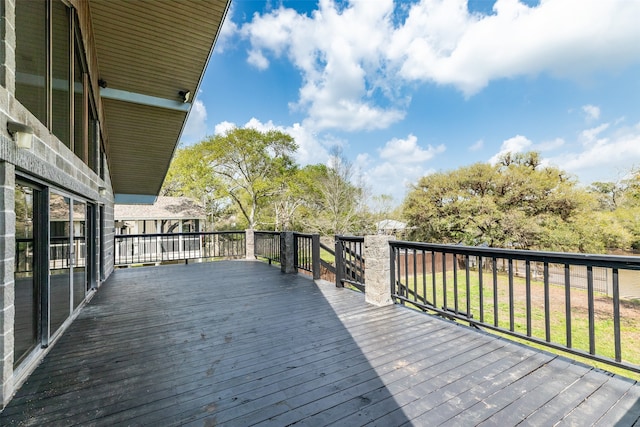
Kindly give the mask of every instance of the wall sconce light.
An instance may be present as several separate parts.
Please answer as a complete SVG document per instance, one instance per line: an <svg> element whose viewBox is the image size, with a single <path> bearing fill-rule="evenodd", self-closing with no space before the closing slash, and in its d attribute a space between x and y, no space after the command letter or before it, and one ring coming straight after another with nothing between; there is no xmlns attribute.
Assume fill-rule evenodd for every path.
<svg viewBox="0 0 640 427"><path fill-rule="evenodd" d="M99 195L103 197L106 196L106 188L101 186L101 187L98 188L99 194Z"/></svg>
<svg viewBox="0 0 640 427"><path fill-rule="evenodd" d="M32 146L33 133L33 129L29 126L16 122L8 121L7 124L7 129L9 133L13 138L18 148L26 149L30 149Z"/></svg>
<svg viewBox="0 0 640 427"><path fill-rule="evenodd" d="M187 103L190 101L191 97L191 92L187 90L181 90L180 92L179 90L179 95L183 103Z"/></svg>

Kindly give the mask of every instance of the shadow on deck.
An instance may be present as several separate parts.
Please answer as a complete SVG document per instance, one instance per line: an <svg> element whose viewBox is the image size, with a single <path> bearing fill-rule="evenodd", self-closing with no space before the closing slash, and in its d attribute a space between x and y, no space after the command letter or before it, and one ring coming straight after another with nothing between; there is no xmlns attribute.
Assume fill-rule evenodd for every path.
<svg viewBox="0 0 640 427"><path fill-rule="evenodd" d="M287 275L261 262L225 261L211 263L118 270L114 273L0 415L1 425L240 425L368 425L468 425L489 424L566 425L631 426L640 422L640 386L632 381L399 306L375 307L365 304L362 295L324 283L317 285L301 275Z"/></svg>

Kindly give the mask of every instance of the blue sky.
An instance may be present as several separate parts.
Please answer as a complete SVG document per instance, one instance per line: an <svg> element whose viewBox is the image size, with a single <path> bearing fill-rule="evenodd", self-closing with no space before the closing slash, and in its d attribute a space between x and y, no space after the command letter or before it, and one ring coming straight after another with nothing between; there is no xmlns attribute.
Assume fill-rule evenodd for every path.
<svg viewBox="0 0 640 427"><path fill-rule="evenodd" d="M329 148L339 144L372 194L390 194L400 203L410 185L425 174L452 169L477 162L494 162L501 153L538 150L546 163L565 169L585 185L595 181L617 181L640 163L640 0L460 0L256 1L234 0L196 98L181 140L186 145L236 126L250 126L263 130L275 128L292 134L300 148L296 156L300 164L327 163Z"/></svg>

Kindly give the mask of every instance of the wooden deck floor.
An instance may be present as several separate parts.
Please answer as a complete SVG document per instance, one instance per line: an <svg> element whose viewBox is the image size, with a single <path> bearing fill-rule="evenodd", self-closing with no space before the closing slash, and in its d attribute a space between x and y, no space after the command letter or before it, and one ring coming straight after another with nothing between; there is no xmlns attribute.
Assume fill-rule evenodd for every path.
<svg viewBox="0 0 640 427"><path fill-rule="evenodd" d="M640 386L630 381L461 326L398 306L378 308L366 304L360 294L293 275L283 275L278 269L259 262L229 261L212 263L130 269L116 271L0 415L0 425L71 425L242 426L331 425L355 426L442 425L576 425L627 426L640 425Z"/></svg>

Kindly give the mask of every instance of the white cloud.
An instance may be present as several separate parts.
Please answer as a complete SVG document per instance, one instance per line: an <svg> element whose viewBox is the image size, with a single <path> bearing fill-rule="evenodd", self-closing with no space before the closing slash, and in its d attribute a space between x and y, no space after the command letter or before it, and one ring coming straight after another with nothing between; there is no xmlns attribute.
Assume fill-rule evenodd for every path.
<svg viewBox="0 0 640 427"><path fill-rule="evenodd" d="M583 130L581 134L582 140L583 140L583 144L588 145L597 142L598 136L603 132L609 128L609 123L604 123L594 128Z"/></svg>
<svg viewBox="0 0 640 427"><path fill-rule="evenodd" d="M511 154L524 152L530 150L533 144L531 140L521 135L515 135L517 136L508 139L503 142L499 151L494 156L489 159L489 163L496 164L499 160L501 156L510 152Z"/></svg>
<svg viewBox="0 0 640 427"><path fill-rule="evenodd" d="M223 122L217 124L214 128L214 134L217 135L224 135L230 130L231 130L237 126L233 123L227 121L223 121Z"/></svg>
<svg viewBox="0 0 640 427"><path fill-rule="evenodd" d="M409 185L415 183L421 177L433 171L433 168L427 167L427 162L446 150L444 145L433 147L429 145L425 148L421 147L416 136L409 134L406 139L394 138L388 141L382 148L378 149L378 158L373 158L368 154L362 154L357 157L355 164L362 172L362 177L367 186L372 189L374 195L387 194L392 196L397 205L402 201Z"/></svg>
<svg viewBox="0 0 640 427"><path fill-rule="evenodd" d="M279 126L274 124L271 120L265 123L254 117L242 126L244 128L252 128L264 132L271 130L277 130L288 134L293 137L295 141L298 145L298 149L295 154L295 158L298 163L302 165L321 163L325 162L328 157L327 151L325 147L335 145L336 141L329 136L324 136L320 139L312 132L306 129L301 125L296 123L291 126ZM231 129L238 126L234 123L225 121L215 125L215 135L224 134Z"/></svg>
<svg viewBox="0 0 640 427"><path fill-rule="evenodd" d="M192 105L185 127L181 136L181 142L189 144L197 142L205 138L207 133L207 113L205 105L199 100L195 100Z"/></svg>
<svg viewBox="0 0 640 427"><path fill-rule="evenodd" d="M588 104L583 106L582 109L585 112L587 120L598 120L601 112L599 107L592 105Z"/></svg>
<svg viewBox="0 0 640 427"><path fill-rule="evenodd" d="M392 162L398 166L416 163L422 163L431 159L437 154L445 151L445 145L440 145L434 148L430 144L425 150L417 144L417 138L411 134L405 139L394 138L386 143L384 147L379 150L380 158Z"/></svg>
<svg viewBox="0 0 640 427"><path fill-rule="evenodd" d="M423 0L413 6L404 25L393 34L390 57L400 64L400 72L406 79L431 81L441 84L452 84L469 96L484 88L491 80L544 73L571 78L580 77L601 69L613 69L638 61L640 29L636 22L640 12L640 2L619 0L603 1L565 0L543 1L535 7L529 7L515 0L497 0L494 6L494 14L486 16L468 13L465 0Z"/></svg>
<svg viewBox="0 0 640 427"><path fill-rule="evenodd" d="M561 138L557 138L548 141L544 141L538 144L534 144L530 149L540 152L546 152L556 150L561 147L565 145L565 140Z"/></svg>
<svg viewBox="0 0 640 427"><path fill-rule="evenodd" d="M607 128L601 129L594 133L600 138L593 138L590 144L582 146L584 150L573 152L566 152L559 156L550 158L551 163L558 165L563 169L577 175L582 183L586 184L598 180L612 180L611 170L621 173L627 172L635 165L640 164L640 123L634 126L612 131L605 135Z"/></svg>
<svg viewBox="0 0 640 427"><path fill-rule="evenodd" d="M329 129L356 130L385 128L404 118L408 99L406 93L417 81L454 86L467 96L477 93L493 80L546 73L555 77L580 79L601 71L618 70L640 59L640 26L636 23L640 12L640 1L543 0L538 5L530 7L516 0L496 0L493 15L469 13L466 0L421 0L410 5L395 5L392 0L336 2L332 0L321 0L313 14L303 15L283 6L255 16L237 31L251 43L247 61L260 69L268 68L270 56L287 58L300 71L303 81L295 107L308 114L304 127L316 130ZM598 106L586 105L584 111L595 119L599 116ZM405 19L397 23L399 7Z"/></svg>
<svg viewBox="0 0 640 427"><path fill-rule="evenodd" d="M612 171L621 176L640 163L640 123L635 125L621 128L606 123L593 128L583 130L578 136L576 142L568 144L564 139L559 138L539 143L534 143L526 137L519 135L504 141L498 153L488 161L494 165L500 156L508 152L514 153L534 150L541 152L556 151L555 155L545 156L542 160L542 166L553 165L577 176L581 183L586 184L599 180L607 181L616 179ZM557 151L563 147L562 153Z"/></svg>
<svg viewBox="0 0 640 427"><path fill-rule="evenodd" d="M214 54L221 54L225 52L238 32L238 27L236 23L234 23L232 19L228 18L224 20L224 21L217 38L216 43L214 50ZM234 11L235 7L235 3L231 3L227 16L229 17L233 16Z"/></svg>
<svg viewBox="0 0 640 427"><path fill-rule="evenodd" d="M507 153L521 153L531 151L535 151L541 153L555 151L564 146L565 146L565 140L561 138L557 138L545 141L539 143L535 143L526 137L521 135L517 135L504 141L503 142L498 152L490 158L488 162L491 164L497 164L501 156ZM545 165L545 159L541 160Z"/></svg>
<svg viewBox="0 0 640 427"><path fill-rule="evenodd" d="M404 199L409 186L416 183L421 177L434 172L434 168L429 168L419 164L409 165L404 165L399 168L397 164L388 161L384 161L371 165L363 171L363 179L374 195L379 195L386 194L392 196L395 205L399 205Z"/></svg>
<svg viewBox="0 0 640 427"><path fill-rule="evenodd" d="M262 51L253 49L255 50L249 50L248 55L247 62L252 65L261 70L267 69L269 65L269 61L262 53Z"/></svg>
<svg viewBox="0 0 640 427"><path fill-rule="evenodd" d="M388 92L390 83L379 72L384 66L384 52L388 35L392 29L390 18L393 8L392 0L371 2L365 1L353 1L343 8L330 0L319 2L319 9L309 17L298 14L291 9L281 7L263 15L255 15L252 21L242 27L241 33L250 40L249 62L262 70L268 65L267 51L277 57L286 55L292 63L302 73L303 83L299 93L299 98L292 106L307 112L308 116L304 123L305 127L316 130L335 129L354 131L365 129L383 129L404 118L404 109L397 105L379 106L375 99L379 94Z"/></svg>

